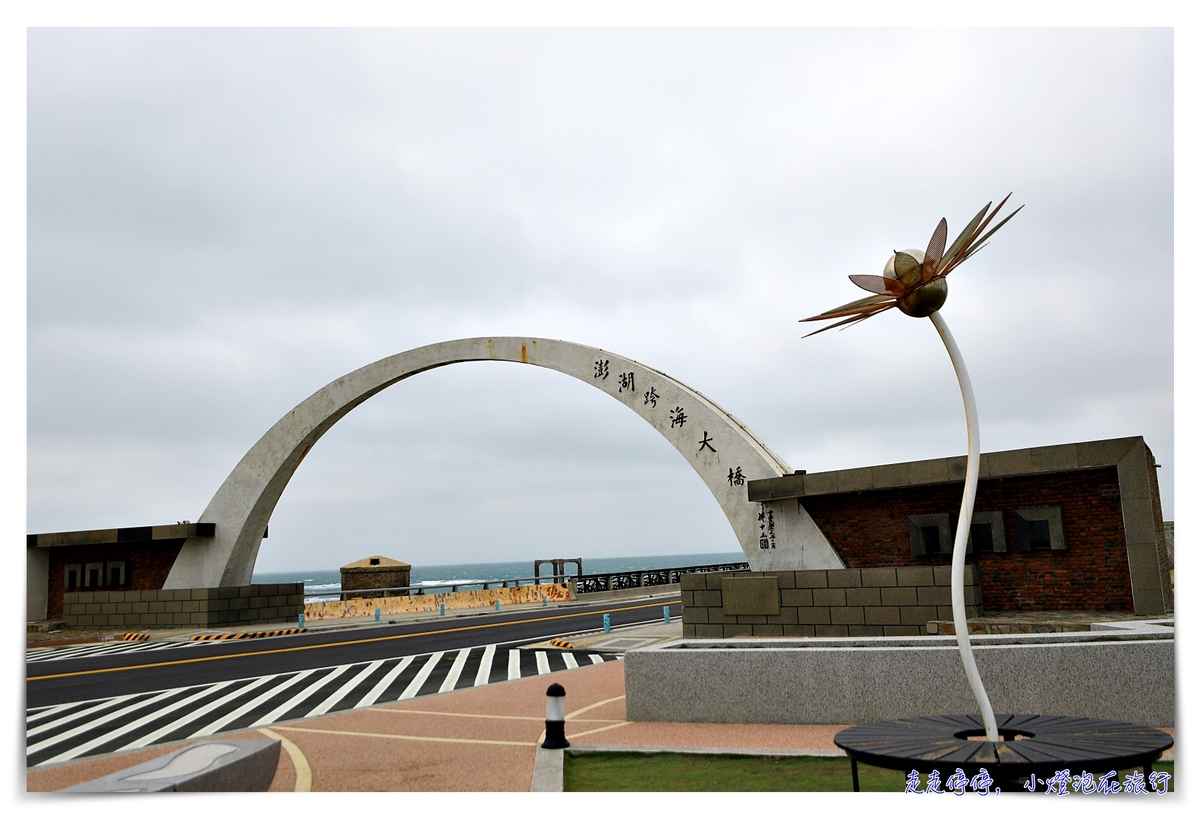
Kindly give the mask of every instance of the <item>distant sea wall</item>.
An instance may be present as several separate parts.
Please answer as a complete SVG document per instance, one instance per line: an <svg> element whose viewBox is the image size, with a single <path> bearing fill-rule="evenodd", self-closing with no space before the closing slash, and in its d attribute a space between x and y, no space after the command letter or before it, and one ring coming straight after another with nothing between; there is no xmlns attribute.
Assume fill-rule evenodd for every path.
<svg viewBox="0 0 1200 818"><path fill-rule="evenodd" d="M544 594L549 602L569 601L575 599L574 590L566 585L544 584L449 593L350 599L346 600L308 603L304 606L305 621L317 621L347 618L371 617L378 608L382 616L396 614L429 612L438 613L443 603L447 610L494 607L497 600L501 606L540 603Z"/></svg>

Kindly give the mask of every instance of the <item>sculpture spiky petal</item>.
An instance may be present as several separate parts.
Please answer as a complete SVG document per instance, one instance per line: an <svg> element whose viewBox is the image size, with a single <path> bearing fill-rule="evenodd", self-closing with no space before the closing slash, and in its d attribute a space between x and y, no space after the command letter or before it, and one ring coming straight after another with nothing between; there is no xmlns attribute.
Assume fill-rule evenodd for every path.
<svg viewBox="0 0 1200 818"><path fill-rule="evenodd" d="M944 217L934 230L926 251L910 250L894 252L885 266L884 276L853 275L849 278L854 284L876 295L800 320L804 322L841 318L846 319L808 334L814 335L836 327L852 325L894 307L912 317L928 317L942 307L948 295L947 275L981 248L984 242L1022 209L1023 204L987 232L983 232L1008 200L1011 192L992 210L990 202L971 220L943 255L947 234L947 224Z"/></svg>

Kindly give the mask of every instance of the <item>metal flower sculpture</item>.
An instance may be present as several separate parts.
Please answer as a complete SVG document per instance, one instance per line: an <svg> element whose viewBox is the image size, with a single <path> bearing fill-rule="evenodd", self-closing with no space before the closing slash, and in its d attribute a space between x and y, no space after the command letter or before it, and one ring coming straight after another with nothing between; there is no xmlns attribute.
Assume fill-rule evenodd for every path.
<svg viewBox="0 0 1200 818"><path fill-rule="evenodd" d="M924 253L918 250L897 251L888 259L882 276L866 275L851 275L849 280L863 289L876 294L802 320L813 321L841 318L847 319L809 334L814 335L840 326L853 324L895 307L911 317L929 317L942 307L948 294L946 275L982 248L987 240L1022 208L1017 208L987 233L982 233L1010 197L1011 192L989 214L990 202L970 221L946 253L947 223L945 217L937 225Z"/></svg>
<svg viewBox="0 0 1200 818"><path fill-rule="evenodd" d="M962 391L968 434L968 452L966 477L953 548L951 587L956 640L971 690L979 706L989 742L998 740L996 719L972 655L965 613L963 582L967 539L972 516L979 472L979 426L973 390L960 351L939 311L947 297L946 275L984 247L985 241L1018 212L1018 208L985 233L989 224L1008 200L1010 193L992 210L990 202L977 214L946 252L947 223L944 217L936 227L925 252L917 250L895 251L889 259L882 276L852 275L849 279L858 286L875 294L801 321L845 319L808 335L837 327L852 325L894 307L913 317L928 317L936 327L948 351Z"/></svg>

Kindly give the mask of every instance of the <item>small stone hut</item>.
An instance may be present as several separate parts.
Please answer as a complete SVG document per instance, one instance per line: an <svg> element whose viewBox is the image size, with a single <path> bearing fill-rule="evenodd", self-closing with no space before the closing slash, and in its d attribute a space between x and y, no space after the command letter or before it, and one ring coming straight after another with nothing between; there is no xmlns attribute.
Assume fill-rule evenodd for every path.
<svg viewBox="0 0 1200 818"><path fill-rule="evenodd" d="M411 564L378 555L374 555L351 563L341 567L341 587L345 598L369 598L408 593L406 592L384 592L377 589L404 587L410 585Z"/></svg>

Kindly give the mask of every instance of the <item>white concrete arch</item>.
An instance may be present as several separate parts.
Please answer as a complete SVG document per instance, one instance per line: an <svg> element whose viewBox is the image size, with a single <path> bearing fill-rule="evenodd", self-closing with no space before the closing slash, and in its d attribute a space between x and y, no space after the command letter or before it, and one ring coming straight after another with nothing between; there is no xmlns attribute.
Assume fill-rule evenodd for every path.
<svg viewBox="0 0 1200 818"><path fill-rule="evenodd" d="M670 441L700 475L726 515L753 570L779 570L842 567L842 563L815 524L794 500L755 504L746 499L745 481L790 473L790 468L735 417L687 386L654 369L606 351L560 340L502 337L453 340L421 347L373 362L326 385L286 414L246 453L215 494L198 521L215 523L215 537L187 539L165 582L165 588L213 587L249 584L264 531L282 493L303 458L324 433L355 407L385 388L421 372L451 364L472 361L506 361L536 365L567 374L596 387L633 410Z"/></svg>

